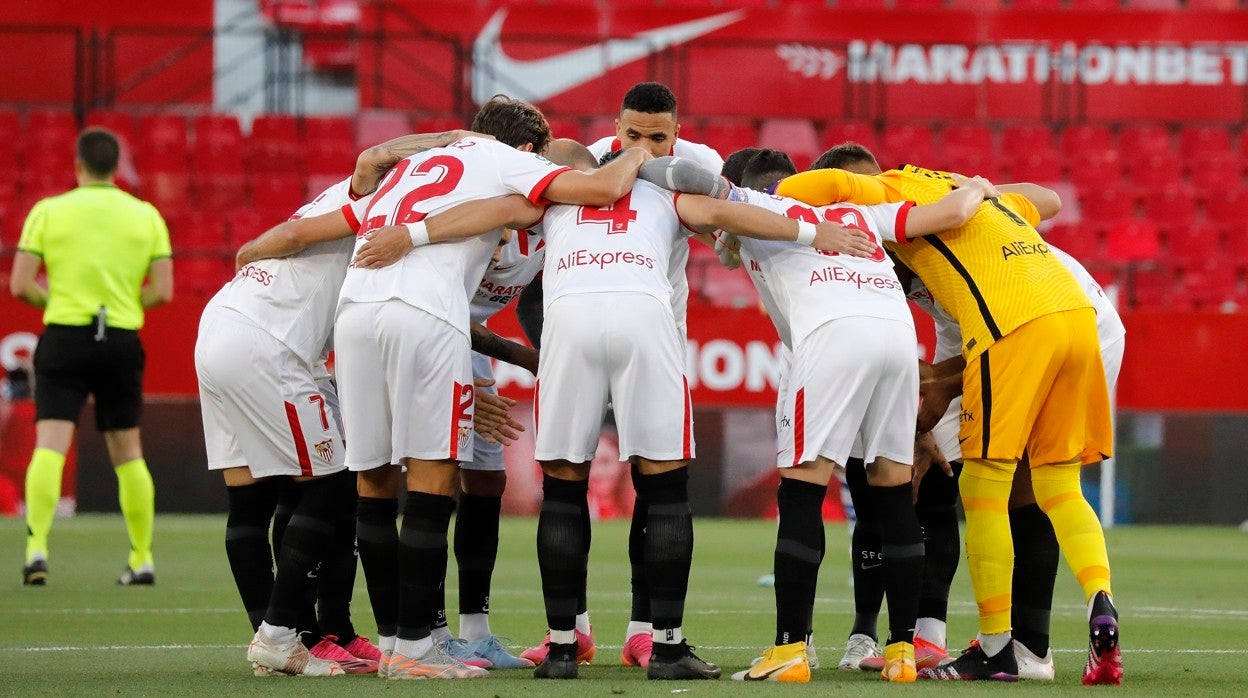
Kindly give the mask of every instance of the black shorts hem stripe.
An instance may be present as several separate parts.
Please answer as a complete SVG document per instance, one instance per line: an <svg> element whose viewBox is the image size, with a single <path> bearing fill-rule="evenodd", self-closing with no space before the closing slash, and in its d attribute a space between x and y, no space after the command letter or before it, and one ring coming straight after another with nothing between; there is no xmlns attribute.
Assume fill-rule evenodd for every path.
<svg viewBox="0 0 1248 698"><path fill-rule="evenodd" d="M933 246L949 263L953 268L963 279L976 302L977 306L994 341L1001 339L1002 334L989 309L986 300L969 272L949 247L936 236L925 236L923 239Z"/></svg>
<svg viewBox="0 0 1248 698"><path fill-rule="evenodd" d="M982 412L981 419L982 453L981 458L987 460L989 456L992 397L989 357L988 351L980 354L981 394Z"/></svg>

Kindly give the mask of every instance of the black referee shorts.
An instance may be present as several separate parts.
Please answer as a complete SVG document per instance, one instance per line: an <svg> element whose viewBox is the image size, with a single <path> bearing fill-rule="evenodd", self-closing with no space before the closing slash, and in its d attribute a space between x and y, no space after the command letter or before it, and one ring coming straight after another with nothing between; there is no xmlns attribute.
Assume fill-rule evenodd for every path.
<svg viewBox="0 0 1248 698"><path fill-rule="evenodd" d="M106 341L95 341L96 326L48 325L39 341L34 354L36 420L52 419L76 421L89 393L95 397L95 420L97 428L103 431L138 427L142 409L142 379L145 362L145 356L137 331L108 328Z"/></svg>

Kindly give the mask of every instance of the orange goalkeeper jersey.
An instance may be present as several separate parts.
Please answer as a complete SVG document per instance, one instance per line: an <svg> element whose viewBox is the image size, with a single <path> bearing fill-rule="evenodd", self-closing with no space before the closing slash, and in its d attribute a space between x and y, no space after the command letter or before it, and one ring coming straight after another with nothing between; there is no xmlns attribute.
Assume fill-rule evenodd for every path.
<svg viewBox="0 0 1248 698"><path fill-rule="evenodd" d="M1090 306L1089 299L1072 275L1054 256L1033 226L1039 222L1039 212L1023 195L1007 194L985 202L970 220L958 228L889 247L892 252L924 281L938 303L954 317L962 329L964 357L970 360L1017 327L1046 314ZM815 205L824 205L838 201L872 204L910 200L922 205L936 202L956 186L949 173L907 165L872 177L835 169L809 171L781 180L776 193Z"/></svg>

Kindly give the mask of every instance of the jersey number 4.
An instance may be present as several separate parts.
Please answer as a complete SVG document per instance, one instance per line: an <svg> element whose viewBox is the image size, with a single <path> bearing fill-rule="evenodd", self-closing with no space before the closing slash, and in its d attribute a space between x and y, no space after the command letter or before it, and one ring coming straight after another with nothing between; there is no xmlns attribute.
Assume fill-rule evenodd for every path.
<svg viewBox="0 0 1248 698"><path fill-rule="evenodd" d="M630 208L631 202L631 191L611 205L606 207L600 207L580 206L578 213L577 223L603 223L607 225L607 234L620 234L627 233L630 223L637 220L637 211Z"/></svg>

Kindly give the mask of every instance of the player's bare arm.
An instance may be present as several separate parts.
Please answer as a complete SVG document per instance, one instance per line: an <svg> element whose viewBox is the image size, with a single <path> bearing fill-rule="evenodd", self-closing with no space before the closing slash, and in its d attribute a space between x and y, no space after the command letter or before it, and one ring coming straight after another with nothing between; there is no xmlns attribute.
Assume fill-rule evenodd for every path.
<svg viewBox="0 0 1248 698"><path fill-rule="evenodd" d="M538 351L502 337L490 330L480 323L472 323L470 328L471 344L473 351L525 369L536 375L539 356Z"/></svg>
<svg viewBox="0 0 1248 698"><path fill-rule="evenodd" d="M1003 194L1016 194L1028 199L1036 208L1041 220L1047 220L1052 218L1060 212L1062 205L1060 196L1056 191L1037 184L1026 182L995 184L998 191ZM963 175L951 172L951 174L955 182L960 186L969 179Z"/></svg>
<svg viewBox="0 0 1248 698"><path fill-rule="evenodd" d="M438 147L445 147L463 138L470 137L493 139L493 137L462 129L457 129L438 133L404 135L371 147L359 154L351 183L351 191L354 196L362 196L373 192L386 172L399 161L414 154Z"/></svg>
<svg viewBox="0 0 1248 698"><path fill-rule="evenodd" d="M859 257L869 257L876 253L877 247L872 238L863 231L846 227L834 222L824 221L814 225L797 221L750 204L721 200L699 195L684 195L676 199L677 212L686 224L701 232L720 230L739 236L770 240L802 242L822 251L833 252ZM814 237L810 240L803 239L803 225L813 228Z"/></svg>
<svg viewBox="0 0 1248 698"><path fill-rule="evenodd" d="M415 224L384 226L366 234L366 241L356 253L353 265L360 268L378 268L390 265L402 258L416 245L416 238L421 238L421 244L430 243L453 241L468 238L501 228L522 229L530 227L540 219L545 208L533 204L525 197L517 194L462 203Z"/></svg>
<svg viewBox="0 0 1248 698"><path fill-rule="evenodd" d="M963 382L961 372L920 382L920 404L916 426L917 433L925 433L931 431L944 415L953 399L962 394Z"/></svg>
<svg viewBox="0 0 1248 698"><path fill-rule="evenodd" d="M354 231L344 214L339 210L318 216L286 221L275 226L256 238L244 244L236 254L236 270L250 263L263 259L285 257L301 251L310 245L353 235Z"/></svg>
<svg viewBox="0 0 1248 698"><path fill-rule="evenodd" d="M154 260L149 267L147 283L142 287L140 292L143 309L149 309L172 301L174 292L173 261L168 257Z"/></svg>
<svg viewBox="0 0 1248 698"><path fill-rule="evenodd" d="M36 281L36 277L42 265L42 257L18 249L15 255L10 277L10 290L12 295L22 301L37 308L42 308L46 307L48 296L47 289Z"/></svg>
<svg viewBox="0 0 1248 698"><path fill-rule="evenodd" d="M933 234L957 228L974 216L980 205L987 199L999 196L1000 192L987 180L981 177L965 178L960 186L935 203L913 207L906 216L904 233L909 238Z"/></svg>
<svg viewBox="0 0 1248 698"><path fill-rule="evenodd" d="M634 147L622 151L620 155L606 165L591 172L572 170L561 173L552 180L543 193L543 197L553 202L579 205L608 206L630 192L642 164L652 157L648 151Z"/></svg>

